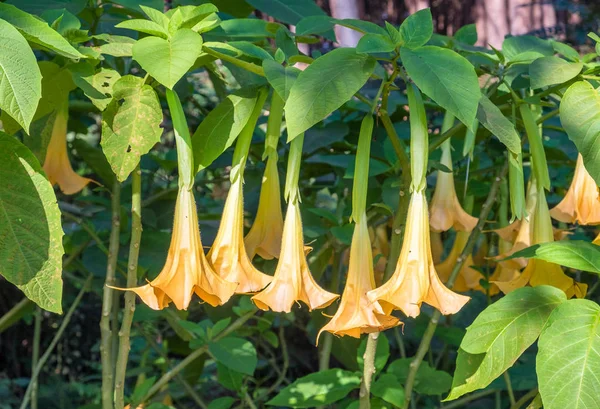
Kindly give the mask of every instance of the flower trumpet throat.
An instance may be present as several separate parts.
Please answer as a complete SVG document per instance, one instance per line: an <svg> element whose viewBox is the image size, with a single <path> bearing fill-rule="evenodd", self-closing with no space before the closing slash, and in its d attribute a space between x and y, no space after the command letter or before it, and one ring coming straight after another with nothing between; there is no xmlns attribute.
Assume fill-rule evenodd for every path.
<svg viewBox="0 0 600 409"><path fill-rule="evenodd" d="M420 312L420 306L424 302L438 309L443 314L450 314L458 312L471 298L456 293L444 286L436 272L431 251L427 202L424 190L414 191L411 197L408 212L402 249L394 273L388 282L376 289L368 292L368 298L373 302L379 301L385 313L389 314L394 309L402 310L407 316L416 317Z"/></svg>
<svg viewBox="0 0 600 409"><path fill-rule="evenodd" d="M55 114L55 118L50 141L46 153L44 161L43 168L49 180L52 185L58 184L62 192L68 195L74 194L82 190L91 180L79 175L73 170L68 157L66 135L67 137L67 131L68 113L66 108L59 108Z"/></svg>
<svg viewBox="0 0 600 409"><path fill-rule="evenodd" d="M268 287L252 297L252 301L261 309L266 311L270 309L276 312L284 312L289 313L294 303L300 301L306 304L310 310L326 307L340 296L324 290L316 283L309 270L304 250L304 243L301 217L297 199L290 200L286 213L283 230L283 237L280 255L274 276Z"/></svg>
<svg viewBox="0 0 600 409"><path fill-rule="evenodd" d="M578 223L582 225L591 225L600 224L600 203L599 190L594 180L590 175L585 168L581 154L579 154L577 160L573 180L563 200L549 212L553 219L566 223Z"/></svg>
<svg viewBox="0 0 600 409"><path fill-rule="evenodd" d="M383 309L377 301L373 302L367 297L367 293L375 288L373 258L370 239L365 214L356 223L351 244L349 266L346 283L337 312L327 324L318 332L328 331L336 335L346 335L359 338L361 334L382 331L400 324L397 318L385 314Z"/></svg>
<svg viewBox="0 0 600 409"><path fill-rule="evenodd" d="M477 218L470 215L462 208L457 196L454 183L454 177L452 172L449 173L438 170L436 185L430 208L430 227L433 232L441 232L446 231L453 227L458 231L464 231L471 232L477 223ZM448 139L442 147L442 152L441 163L452 171L451 147Z"/></svg>
<svg viewBox="0 0 600 409"><path fill-rule="evenodd" d="M273 153L268 157L262 183L258 208L255 220L250 230L244 240L245 245L248 256L251 260L257 254L264 259L268 260L279 257L283 231L283 217L281 209L281 197L280 184L277 166L277 154Z"/></svg>
<svg viewBox="0 0 600 409"><path fill-rule="evenodd" d="M203 300L213 306L221 305L228 301L237 287L237 283L226 281L215 273L204 254L198 223L197 213L195 200L192 192L186 189L180 189L177 198L173 231L169 250L166 262L162 270L156 278L144 286L126 289L134 292L151 308L157 310L163 309L172 301L178 309L187 309L194 292Z"/></svg>
<svg viewBox="0 0 600 409"><path fill-rule="evenodd" d="M212 266L219 276L227 281L237 283L236 293L249 293L260 291L271 281L272 277L262 273L253 266L244 245L243 232L244 225L243 212L243 178L241 174L236 177L231 186L224 206L222 218L217 235L207 257Z"/></svg>

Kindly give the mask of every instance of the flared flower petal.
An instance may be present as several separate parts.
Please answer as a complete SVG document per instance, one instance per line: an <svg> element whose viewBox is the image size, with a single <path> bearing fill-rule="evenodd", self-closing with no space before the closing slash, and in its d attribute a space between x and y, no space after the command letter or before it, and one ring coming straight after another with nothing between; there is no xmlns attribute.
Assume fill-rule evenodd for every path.
<svg viewBox="0 0 600 409"><path fill-rule="evenodd" d="M300 301L306 304L310 310L323 308L329 305L339 296L323 289L316 283L309 270L306 258L304 243L301 217L298 202L291 199L286 212L283 231L283 237L281 251L275 273L272 281L267 288L252 297L252 301L261 309L266 311L270 309L276 312L290 312L294 303Z"/></svg>
<svg viewBox="0 0 600 409"><path fill-rule="evenodd" d="M401 322L396 318L385 314L378 302L371 302L367 296L367 292L375 288L372 249L365 215L359 220L355 226L351 245L349 266L346 283L338 310L329 322L320 330L319 335L324 331L328 331L336 335L342 336L346 335L359 338L361 334L382 331L397 325Z"/></svg>
<svg viewBox="0 0 600 409"><path fill-rule="evenodd" d="M412 195L409 206L403 244L402 248L394 274L383 286L368 292L368 297L372 302L379 301L385 313L389 314L393 309L401 309L407 316L416 317L420 312L420 306L424 302L438 309L443 314L450 314L458 312L468 301L469 297L458 294L445 287L436 273L431 252L427 203L424 191L415 191Z"/></svg>
<svg viewBox="0 0 600 409"><path fill-rule="evenodd" d="M244 239L246 250L251 261L257 253L263 259L268 260L279 257L283 231L283 217L281 209L281 194L276 155L272 155L268 157L262 183L258 208L255 220L250 230Z"/></svg>
<svg viewBox="0 0 600 409"><path fill-rule="evenodd" d="M446 231L453 227L458 231L471 231L477 223L477 218L470 215L463 209L458 199L455 188L453 173L437 171L437 178L436 185L430 208L430 227L433 232L441 232ZM443 149L441 163L452 170L452 162L450 148Z"/></svg>
<svg viewBox="0 0 600 409"><path fill-rule="evenodd" d="M226 281L237 283L236 293L249 293L261 291L273 278L257 270L252 264L245 247L243 236L243 181L240 175L232 184L225 203L220 226L216 237L207 257L215 272Z"/></svg>
<svg viewBox="0 0 600 409"><path fill-rule="evenodd" d="M178 309L187 309L195 292L202 300L213 306L221 305L228 301L237 287L237 283L227 281L218 276L211 267L204 253L199 230L195 200L192 192L185 189L180 189L176 204L174 224L170 246L166 262L162 270L154 280L143 286L126 289L134 292L151 308L157 310L163 309L172 301Z"/></svg>
<svg viewBox="0 0 600 409"><path fill-rule="evenodd" d="M464 262L460 271L454 283L453 291L463 292L471 290L477 290L485 293L485 289L481 286L480 281L483 277L481 273L473 268L474 262L472 255L469 254L467 258ZM447 258L441 263L434 266L442 282L447 282L455 265L467 242L470 234L469 232L461 231L457 232L453 246Z"/></svg>
<svg viewBox="0 0 600 409"><path fill-rule="evenodd" d="M591 225L600 224L600 200L598 187L593 179L585 168L581 154L579 154L576 165L573 180L563 200L549 212L553 219L566 223L578 223L582 225Z"/></svg>
<svg viewBox="0 0 600 409"><path fill-rule="evenodd" d="M49 180L52 185L58 184L62 192L68 195L71 195L79 192L92 180L79 175L73 170L68 157L66 135L67 137L67 115L59 111L57 112L53 126L51 138L47 149L44 161L43 168Z"/></svg>

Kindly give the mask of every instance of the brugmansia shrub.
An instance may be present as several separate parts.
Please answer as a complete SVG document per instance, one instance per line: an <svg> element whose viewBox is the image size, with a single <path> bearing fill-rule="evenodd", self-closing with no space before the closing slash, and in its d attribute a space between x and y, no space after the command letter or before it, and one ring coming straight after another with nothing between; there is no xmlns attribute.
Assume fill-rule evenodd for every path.
<svg viewBox="0 0 600 409"><path fill-rule="evenodd" d="M476 46L475 26L464 26L451 37L434 34L430 10L420 10L397 26L329 17L311 1L175 2L165 11L128 1L86 6L67 1L59 11L44 2L0 2L0 104L3 131L0 135L0 274L18 290L6 284L10 308L0 321L5 334L34 312L32 333L20 347L3 342L1 348L31 352L29 381L7 382L20 407L166 408L196 406L210 409L240 407L430 408L455 399L448 407L489 407L600 408L600 307L596 301L600 260L596 225L600 224L600 97L598 93L600 43L584 57L567 44L529 36L507 37L499 51ZM73 378L69 407L53 401L52 383L62 379L47 368L59 342L71 337L69 324L83 308L95 346L97 363ZM302 55L297 45L333 40L335 24L363 34L356 47ZM274 18L275 23L248 16L254 7ZM20 289L26 298L12 302Z"/></svg>

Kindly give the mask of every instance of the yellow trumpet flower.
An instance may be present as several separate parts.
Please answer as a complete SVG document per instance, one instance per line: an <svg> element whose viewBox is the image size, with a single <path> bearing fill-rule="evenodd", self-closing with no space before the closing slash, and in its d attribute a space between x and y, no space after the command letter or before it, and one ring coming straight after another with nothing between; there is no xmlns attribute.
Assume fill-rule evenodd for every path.
<svg viewBox="0 0 600 409"><path fill-rule="evenodd" d="M277 168L277 155L275 154L268 157L262 183L257 213L253 224L250 230L244 239L246 250L250 260L257 254L265 260L270 260L279 256L281 249L281 243L283 231L283 218L281 208L280 189L279 176Z"/></svg>
<svg viewBox="0 0 600 409"><path fill-rule="evenodd" d="M489 291L489 295L496 295L500 291L498 287L495 283L496 281L503 282L507 281L511 281L519 277L519 269L507 267L502 263L497 263L495 268L493 272L489 278L490 286ZM501 254L509 252L512 246L511 242L505 240L500 237L499 244L499 253Z"/></svg>
<svg viewBox="0 0 600 409"><path fill-rule="evenodd" d="M475 264L472 256L470 253L464 262L452 288L454 291L463 292L471 290L485 291L479 282L483 277L480 272L471 267ZM454 267L468 240L470 232L458 231L452 248L447 258L441 263L434 266L441 280L445 283L449 278Z"/></svg>
<svg viewBox="0 0 600 409"><path fill-rule="evenodd" d="M549 212L553 219L566 223L578 223L582 225L591 225L600 224L600 200L598 187L593 179L585 168L581 154L579 154L577 160L573 180L563 200Z"/></svg>
<svg viewBox="0 0 600 409"><path fill-rule="evenodd" d="M221 305L228 301L237 287L237 283L230 282L223 279L216 274L205 257L201 240L195 200L192 192L184 188L179 191L176 204L174 224L170 246L166 262L161 272L154 280L143 286L126 289L134 292L151 308L157 310L163 309L172 301L178 309L187 309L194 292L203 300L213 306Z"/></svg>
<svg viewBox="0 0 600 409"><path fill-rule="evenodd" d="M575 281L564 273L563 269L559 265L542 260L534 259L530 259L522 273L517 277L509 281L493 281L503 293L508 293L518 288L528 285L532 286L547 285L551 285L564 291L568 298L575 297L581 298L585 296L587 289L587 285ZM530 245L554 241L554 233L548 207L543 189L538 189L535 182L532 182L529 193L535 202L535 206L529 217L528 228Z"/></svg>
<svg viewBox="0 0 600 409"><path fill-rule="evenodd" d="M471 231L477 223L477 218L470 215L463 209L458 199L455 188L453 173L444 172L438 170L436 185L430 208L430 227L433 232L441 232L446 231L453 227L458 231ZM453 168L452 166L451 151L449 141L447 141L442 148L442 152L441 163L447 167L451 172Z"/></svg>
<svg viewBox="0 0 600 409"><path fill-rule="evenodd" d="M401 309L407 316L416 317L420 312L420 306L424 302L438 309L443 314L450 314L458 312L468 301L469 297L458 294L448 289L440 280L435 269L431 251L427 202L424 190L413 192L410 201L402 249L398 261L394 274L384 285L367 293L368 297L372 302L379 301L385 313L389 314L393 309Z"/></svg>
<svg viewBox="0 0 600 409"><path fill-rule="evenodd" d="M281 251L275 273L272 281L267 288L252 297L252 301L261 309L266 311L270 309L276 312L284 312L289 313L294 303L300 301L304 302L310 310L324 308L333 302L339 296L323 289L316 283L309 270L305 252L301 217L297 200L290 200L286 213L283 230L283 237Z"/></svg>
<svg viewBox="0 0 600 409"><path fill-rule="evenodd" d="M373 261L370 238L365 215L362 216L355 226L350 251L350 258L346 284L342 296L340 304L336 313L328 323L320 330L319 335L324 331L328 331L336 335L346 335L359 338L361 334L382 331L397 325L401 322L396 318L385 314L378 301L371 302L367 296L367 292L375 288Z"/></svg>
<svg viewBox="0 0 600 409"><path fill-rule="evenodd" d="M67 133L68 111L66 107L57 109L53 126L51 138L46 153L44 161L43 168L49 180L52 185L58 184L62 192L68 195L74 194L82 190L91 180L77 174L73 169L68 158L66 137Z"/></svg>
<svg viewBox="0 0 600 409"><path fill-rule="evenodd" d="M239 174L232 184L225 203L221 223L216 237L207 257L211 265L220 277L227 281L238 283L235 293L250 293L259 291L268 285L272 277L262 273L253 266L246 250L243 237L243 177Z"/></svg>

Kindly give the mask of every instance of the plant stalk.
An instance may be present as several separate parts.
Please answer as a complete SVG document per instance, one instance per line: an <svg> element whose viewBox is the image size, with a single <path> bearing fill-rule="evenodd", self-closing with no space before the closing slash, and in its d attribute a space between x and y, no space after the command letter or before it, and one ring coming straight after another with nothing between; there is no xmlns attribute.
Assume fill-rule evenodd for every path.
<svg viewBox="0 0 600 409"><path fill-rule="evenodd" d="M363 377L361 383L359 398L359 409L370 409L370 394L372 378L376 371L375 362L375 358L379 333L380 332L375 332L368 335L365 352L363 356Z"/></svg>
<svg viewBox="0 0 600 409"><path fill-rule="evenodd" d="M42 314L40 306L36 307L34 327L33 349L32 354L32 373L34 372L37 365L39 361L39 356L41 336L41 330ZM32 380L31 405L31 409L38 409L38 379L36 378Z"/></svg>

